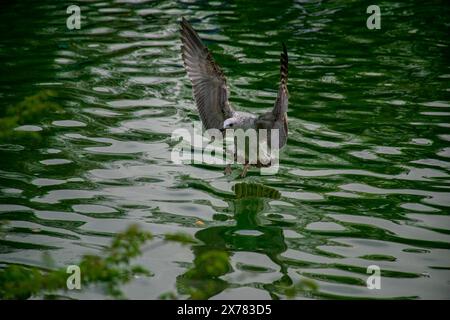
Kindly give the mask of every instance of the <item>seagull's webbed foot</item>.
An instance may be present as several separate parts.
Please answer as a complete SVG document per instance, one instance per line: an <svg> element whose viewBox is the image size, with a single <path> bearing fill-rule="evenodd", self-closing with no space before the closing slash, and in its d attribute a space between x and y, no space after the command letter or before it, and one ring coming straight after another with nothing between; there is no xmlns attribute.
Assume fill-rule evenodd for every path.
<svg viewBox="0 0 450 320"><path fill-rule="evenodd" d="M247 172L250 166L251 165L247 163L247 164L244 165L243 170L240 176L241 176L241 178L247 177L246 176Z"/></svg>
<svg viewBox="0 0 450 320"><path fill-rule="evenodd" d="M225 167L224 172L224 174L227 175L231 175L232 171L231 165L229 164Z"/></svg>

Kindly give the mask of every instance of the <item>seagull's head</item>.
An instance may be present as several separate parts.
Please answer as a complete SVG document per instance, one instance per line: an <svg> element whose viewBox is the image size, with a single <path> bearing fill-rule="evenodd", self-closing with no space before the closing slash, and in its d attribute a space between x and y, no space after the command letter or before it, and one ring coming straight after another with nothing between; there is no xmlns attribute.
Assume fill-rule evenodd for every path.
<svg viewBox="0 0 450 320"><path fill-rule="evenodd" d="M226 130L227 129L234 129L238 128L240 123L239 120L240 119L235 118L231 117L233 118L229 118L224 121L222 131Z"/></svg>

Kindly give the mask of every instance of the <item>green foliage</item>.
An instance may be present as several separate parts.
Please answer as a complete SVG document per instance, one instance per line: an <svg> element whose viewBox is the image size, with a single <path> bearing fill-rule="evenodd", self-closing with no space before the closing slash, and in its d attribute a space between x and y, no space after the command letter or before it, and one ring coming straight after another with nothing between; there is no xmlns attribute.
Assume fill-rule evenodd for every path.
<svg viewBox="0 0 450 320"><path fill-rule="evenodd" d="M176 300L178 299L178 295L177 297L176 293L172 292L168 292L161 294L158 298L158 299L163 300Z"/></svg>
<svg viewBox="0 0 450 320"><path fill-rule="evenodd" d="M141 246L147 241L153 239L150 233L141 231L137 226L131 226L124 232L117 235L113 240L111 246L105 250L105 257L101 257L92 255L87 255L83 257L79 264L81 272L82 285L85 286L96 283L106 285L107 293L114 297L122 297L122 293L119 288L120 285L129 281L136 275L144 275L148 276L152 274L142 266L136 265L130 266L130 260L141 254ZM64 269L49 271L43 271L37 268L27 267L16 265L11 265L0 271L0 299L26 299L39 294L53 292L59 290L65 290L68 275Z"/></svg>
<svg viewBox="0 0 450 320"><path fill-rule="evenodd" d="M196 268L191 271L191 275L197 277L212 277L210 278L218 277L225 274L230 270L229 259L227 252L224 251L214 250L204 252L196 257L194 261L195 267Z"/></svg>
<svg viewBox="0 0 450 320"><path fill-rule="evenodd" d="M49 90L42 90L31 96L26 97L20 102L14 105L7 107L5 112L0 118L0 141L9 140L25 137L36 140L40 140L40 134L37 132L33 132L15 131L14 129L21 125L37 123L45 116L61 110L63 109L55 102L53 100L56 96L56 92Z"/></svg>
<svg viewBox="0 0 450 320"><path fill-rule="evenodd" d="M39 292L44 288L47 291L53 291L59 288L63 288L66 284L67 274L61 270L59 270L45 274L36 268L32 268L15 265L11 265L0 272L0 299L26 299Z"/></svg>
<svg viewBox="0 0 450 320"><path fill-rule="evenodd" d="M168 234L167 233L164 238L167 242L168 241L178 242L185 245L197 243L197 241L190 235L185 233L179 232L176 233Z"/></svg>
<svg viewBox="0 0 450 320"><path fill-rule="evenodd" d="M198 254L194 261L194 267L190 269L183 275L179 279L178 283L181 293L190 295L190 298L196 300L202 300L207 299L212 296L223 290L228 285L223 281L219 277L227 273L231 270L228 253L220 250L208 250Z"/></svg>

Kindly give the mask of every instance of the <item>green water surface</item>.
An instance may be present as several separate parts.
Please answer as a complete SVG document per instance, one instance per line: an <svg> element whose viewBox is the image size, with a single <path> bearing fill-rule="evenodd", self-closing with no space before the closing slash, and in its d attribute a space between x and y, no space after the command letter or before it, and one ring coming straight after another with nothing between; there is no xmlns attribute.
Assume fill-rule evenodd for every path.
<svg viewBox="0 0 450 320"><path fill-rule="evenodd" d="M158 238L169 232L185 232L195 237L199 243L185 246L169 242L148 248L138 260L155 274L138 277L122 288L130 299L155 299L166 293L189 299L190 276L201 261L212 255L225 263L215 276L197 271L195 287L208 286L201 298L228 299L286 299L285 287L305 279L313 280L318 290L296 292L294 298L450 298L450 88L449 47L450 7L446 1L269 1L253 0L221 1L80 1L81 30L68 30L66 25L68 1L11 1L0 5L0 221L5 222L0 229L0 268L10 264L45 267L44 253L48 253L59 267L75 264L85 254L99 254L113 236L135 222ZM199 119L181 59L178 22L184 15L199 32L228 78L232 104L238 109L260 114L273 106L278 88L280 43L285 41L289 55L289 140L281 156L280 170L277 175L263 176L254 168L245 179L223 176L223 167L192 164L176 165L171 160L171 134L175 129L191 127ZM252 182L272 188L269 193L235 197L232 186L241 182ZM105 292L94 286L61 294L77 299L106 298ZM366 8L373 3L381 7L381 30L368 30ZM366 288L367 267L374 264L381 268L381 290Z"/></svg>

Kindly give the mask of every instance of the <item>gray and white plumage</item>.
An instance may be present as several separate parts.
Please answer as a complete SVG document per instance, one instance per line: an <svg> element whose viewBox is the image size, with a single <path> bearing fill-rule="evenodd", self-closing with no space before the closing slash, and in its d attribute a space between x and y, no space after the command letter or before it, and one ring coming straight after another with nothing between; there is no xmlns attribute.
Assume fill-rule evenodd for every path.
<svg viewBox="0 0 450 320"><path fill-rule="evenodd" d="M231 107L228 100L228 89L225 77L220 68L214 61L211 54L203 44L198 35L186 20L183 18L181 23L182 55L187 73L192 83L194 96L200 116L203 124L206 129L216 128L221 129L225 120L232 117L235 112Z"/></svg>
<svg viewBox="0 0 450 320"><path fill-rule="evenodd" d="M186 19L182 18L181 25L182 56L188 76L192 83L194 97L200 117L205 129L209 129L213 128L221 130L230 128L233 129L267 129L269 138L271 129L279 129L279 146L280 148L286 144L288 133L287 117L288 97L287 81L288 71L288 57L286 48L284 44L280 60L280 81L277 98L272 110L259 116L247 113L235 111L230 104L228 100L229 92L226 79L221 69L215 62L211 54L207 48L202 42L199 36Z"/></svg>

